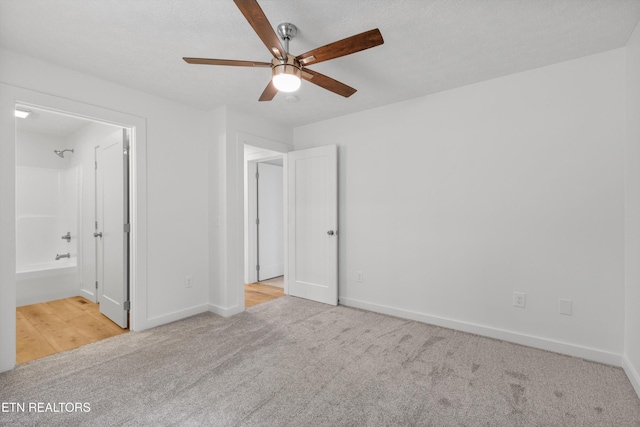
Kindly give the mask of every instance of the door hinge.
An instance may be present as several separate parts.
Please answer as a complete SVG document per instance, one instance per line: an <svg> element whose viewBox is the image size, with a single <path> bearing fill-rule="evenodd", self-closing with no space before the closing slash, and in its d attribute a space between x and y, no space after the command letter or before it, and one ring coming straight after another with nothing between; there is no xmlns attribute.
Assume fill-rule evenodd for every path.
<svg viewBox="0 0 640 427"><path fill-rule="evenodd" d="M126 223L125 225L124 223L124 231L125 233L129 233L130 231L130 223Z"/></svg>
<svg viewBox="0 0 640 427"><path fill-rule="evenodd" d="M258 173L260 172L256 172L255 176L257 180L258 179L259 179L260 174Z"/></svg>
<svg viewBox="0 0 640 427"><path fill-rule="evenodd" d="M124 306L124 310L125 310L129 311L130 309L130 301L125 301L123 305Z"/></svg>
<svg viewBox="0 0 640 427"><path fill-rule="evenodd" d="M130 141L129 134L126 129L123 129L123 147L125 150L129 150L130 148ZM126 152L125 153L126 155Z"/></svg>
<svg viewBox="0 0 640 427"><path fill-rule="evenodd" d="M256 225L259 225L260 223L260 221L257 217L256 221Z"/></svg>
<svg viewBox="0 0 640 427"><path fill-rule="evenodd" d="M94 162L95 166L96 171L98 168L98 162L96 161Z"/></svg>
<svg viewBox="0 0 640 427"><path fill-rule="evenodd" d="M256 265L256 271L260 271L260 265Z"/></svg>
<svg viewBox="0 0 640 427"><path fill-rule="evenodd" d="M98 288L98 280L97 282L96 280L95 285L96 291Z"/></svg>

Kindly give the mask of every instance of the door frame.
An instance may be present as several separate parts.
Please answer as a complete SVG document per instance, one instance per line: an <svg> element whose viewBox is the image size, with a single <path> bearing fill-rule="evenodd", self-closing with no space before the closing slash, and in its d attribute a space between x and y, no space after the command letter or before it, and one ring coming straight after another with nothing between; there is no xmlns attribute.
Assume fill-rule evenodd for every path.
<svg viewBox="0 0 640 427"><path fill-rule="evenodd" d="M241 214L242 224L237 224L239 235L227 241L230 249L227 260L229 284L229 297L225 308L219 307L213 307L212 311L225 316L229 316L245 310L244 299L244 282L246 270L246 262L248 244L247 239L248 230L246 230L248 220L245 208L248 204L246 187L248 182L246 178L247 172L244 150L245 144L272 152L269 155L283 156L283 182L287 183L286 162L286 153L293 151L294 147L285 143L238 131L231 147L234 151L237 169L235 175L237 181L235 186L231 187L236 189L234 194L236 201L235 205L228 206ZM233 223L237 215L227 215L227 225L233 230ZM287 253L286 225L285 226L284 252ZM286 293L289 289L285 273L284 287ZM285 209L283 221L287 224L287 214ZM285 255L285 272L287 271L287 260ZM283 195L286 206L286 191ZM237 303L233 304L233 294Z"/></svg>
<svg viewBox="0 0 640 427"><path fill-rule="evenodd" d="M245 277L247 283L253 283L257 281L256 269L251 266L255 266L258 260L258 231L255 222L257 207L257 188L255 176L256 165L263 162L276 159L283 159L283 220L285 224L287 216L286 209L286 187L284 164L286 160L284 153L279 154L275 154L271 152L264 152L246 156L245 201ZM285 269L285 295L288 291ZM284 252L286 261L286 240L285 241ZM286 238L286 228L285 226L284 237Z"/></svg>
<svg viewBox="0 0 640 427"><path fill-rule="evenodd" d="M147 292L147 185L146 177L147 139L146 121L144 118L27 89L0 83L0 213L5 220L0 223L0 234L4 236L0 245L0 250L4 255L0 259L0 372L13 369L16 362L16 339L15 332L16 324L15 233L16 229L15 206L15 170L16 138L14 110L16 105L35 108L123 127L131 130L130 189L131 226L130 279L131 305L130 330L146 329L147 310L146 306Z"/></svg>

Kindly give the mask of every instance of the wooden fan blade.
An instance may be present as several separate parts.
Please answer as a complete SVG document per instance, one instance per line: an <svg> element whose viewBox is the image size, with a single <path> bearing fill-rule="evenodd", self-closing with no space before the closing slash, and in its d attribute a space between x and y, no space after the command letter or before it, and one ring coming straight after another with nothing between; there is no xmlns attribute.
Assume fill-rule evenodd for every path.
<svg viewBox="0 0 640 427"><path fill-rule="evenodd" d="M374 29L329 44L299 55L296 59L304 66L313 64L337 58L364 50L380 45L384 43L382 36L379 29Z"/></svg>
<svg viewBox="0 0 640 427"><path fill-rule="evenodd" d="M306 68L302 68L302 78L321 87L344 97L348 97L354 94L357 90L349 86L322 74Z"/></svg>
<svg viewBox="0 0 640 427"><path fill-rule="evenodd" d="M256 0L234 0L235 3L259 37L274 57L281 59L286 58L286 52L266 16L259 5Z"/></svg>
<svg viewBox="0 0 640 427"><path fill-rule="evenodd" d="M271 101L275 96L278 92L278 91L271 80L261 95L259 99L259 101Z"/></svg>
<svg viewBox="0 0 640 427"><path fill-rule="evenodd" d="M215 59L207 58L200 58L184 57L183 60L190 64L214 65L233 66L258 67L271 67L272 63L252 61L232 60Z"/></svg>

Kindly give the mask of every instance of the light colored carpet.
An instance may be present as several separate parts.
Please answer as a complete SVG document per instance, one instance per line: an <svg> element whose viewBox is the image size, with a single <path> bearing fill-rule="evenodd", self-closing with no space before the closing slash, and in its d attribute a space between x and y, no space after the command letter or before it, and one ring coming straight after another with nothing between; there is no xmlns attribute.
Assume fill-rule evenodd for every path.
<svg viewBox="0 0 640 427"><path fill-rule="evenodd" d="M52 413L0 412L0 425L101 425L316 426L369 426L392 425L449 426L640 426L640 400L621 369L447 329L345 307L333 307L290 297L284 297L253 307L246 312L227 319L207 313L147 331L130 333L25 364L0 376L0 402L88 402L91 412Z"/></svg>

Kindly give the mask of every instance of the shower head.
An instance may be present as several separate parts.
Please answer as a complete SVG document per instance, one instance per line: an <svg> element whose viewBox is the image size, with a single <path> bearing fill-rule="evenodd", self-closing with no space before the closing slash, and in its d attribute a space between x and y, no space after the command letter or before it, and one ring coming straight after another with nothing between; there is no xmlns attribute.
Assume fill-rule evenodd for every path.
<svg viewBox="0 0 640 427"><path fill-rule="evenodd" d="M54 153L59 156L59 157L64 158L64 154L65 152L69 152L73 153L74 151L74 149L66 149L62 150L54 150Z"/></svg>

